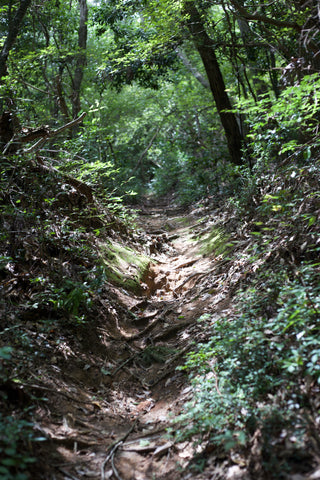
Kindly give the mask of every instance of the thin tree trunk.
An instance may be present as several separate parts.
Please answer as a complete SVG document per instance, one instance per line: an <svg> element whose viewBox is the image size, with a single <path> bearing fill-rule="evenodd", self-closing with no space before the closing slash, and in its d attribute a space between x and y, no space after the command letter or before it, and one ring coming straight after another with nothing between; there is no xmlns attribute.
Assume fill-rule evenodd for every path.
<svg viewBox="0 0 320 480"><path fill-rule="evenodd" d="M7 71L7 61L9 53L12 48L19 33L22 22L27 10L31 3L31 0L20 0L20 4L14 16L10 22L9 20L8 31L7 36L0 53L0 84Z"/></svg>
<svg viewBox="0 0 320 480"><path fill-rule="evenodd" d="M68 108L64 95L63 91L61 75L59 73L55 78L55 88L57 96L57 101L63 116L64 117L66 121L70 121L70 117Z"/></svg>
<svg viewBox="0 0 320 480"><path fill-rule="evenodd" d="M187 0L184 4L184 12L186 15L186 24L192 36L193 41L199 53L205 68L208 78L210 86L227 140L227 143L232 163L239 165L243 164L242 153L242 146L243 140L236 117L231 111L232 107L230 100L226 91L226 87L224 81L215 53L214 43L206 32L204 23L199 12L196 7L193 1Z"/></svg>
<svg viewBox="0 0 320 480"><path fill-rule="evenodd" d="M76 65L73 80L72 105L72 113L73 119L77 117L81 109L80 98L81 85L83 80L84 70L86 63L87 32L88 10L87 4L87 0L79 0L80 16L80 20L78 34L78 44L79 52L77 56ZM78 126L73 130L73 134L75 134L75 130Z"/></svg>
<svg viewBox="0 0 320 480"><path fill-rule="evenodd" d="M202 75L192 64L185 53L182 48L178 47L177 46L176 51L178 56L182 62L183 64L201 84L206 89L210 90L210 86L208 81L207 78Z"/></svg>

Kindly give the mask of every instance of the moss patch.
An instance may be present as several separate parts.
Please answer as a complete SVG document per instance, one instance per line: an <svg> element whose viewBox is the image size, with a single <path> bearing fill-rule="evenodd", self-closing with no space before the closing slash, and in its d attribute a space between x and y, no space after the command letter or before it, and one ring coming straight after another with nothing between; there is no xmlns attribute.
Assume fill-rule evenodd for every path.
<svg viewBox="0 0 320 480"><path fill-rule="evenodd" d="M137 294L141 294L143 291L141 284L142 280L146 275L152 261L149 257L138 252L128 247L116 242L107 242L100 245L101 260L105 270L105 273L109 281L126 289L132 291Z"/></svg>
<svg viewBox="0 0 320 480"><path fill-rule="evenodd" d="M214 252L216 256L227 253L233 245L229 240L230 237L219 227L213 227L210 233L204 236L201 240L201 254L208 255Z"/></svg>

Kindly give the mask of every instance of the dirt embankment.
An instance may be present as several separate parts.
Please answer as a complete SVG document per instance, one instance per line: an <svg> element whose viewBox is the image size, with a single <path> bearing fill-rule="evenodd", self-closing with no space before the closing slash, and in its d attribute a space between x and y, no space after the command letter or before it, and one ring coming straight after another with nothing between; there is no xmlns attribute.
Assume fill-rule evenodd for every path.
<svg viewBox="0 0 320 480"><path fill-rule="evenodd" d="M27 318L24 327L40 357L22 368L30 375L14 390L11 383L5 388L15 400L17 409L30 402L37 405L33 413L37 433L47 440L38 444L39 451L32 451L38 462L30 468L34 479L54 479L116 478L125 480L168 479L189 478L182 472L193 456L193 446L187 442L178 445L165 431L191 394L186 376L176 368L183 363L185 354L192 349L193 343L205 339L205 332L197 320L205 314L220 311L228 305L230 282L221 282L221 270L225 257L218 252L221 238L212 234L215 219L209 208L203 207L189 213L166 205L144 207L138 220L141 230L134 238L144 244L139 254L150 260L143 264L143 274L139 281L139 288L126 288L127 278L139 278L133 274L138 267L135 257L126 265L121 251L113 246L111 250L113 259L117 257L117 281L108 280L101 288L96 316L78 327L62 329L55 324L39 331L37 319Z"/></svg>

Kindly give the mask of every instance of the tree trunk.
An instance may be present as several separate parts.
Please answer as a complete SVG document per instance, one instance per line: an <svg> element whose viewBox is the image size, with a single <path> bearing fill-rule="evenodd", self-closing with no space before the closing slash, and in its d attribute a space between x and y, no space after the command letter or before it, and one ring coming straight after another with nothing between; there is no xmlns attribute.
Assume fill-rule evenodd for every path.
<svg viewBox="0 0 320 480"><path fill-rule="evenodd" d="M0 53L0 84L2 79L7 73L7 60L10 52L19 33L22 22L27 10L31 3L31 0L20 0L20 4L12 20L8 22L8 33Z"/></svg>
<svg viewBox="0 0 320 480"><path fill-rule="evenodd" d="M205 68L208 78L210 86L226 137L231 160L236 165L241 165L244 163L242 157L242 146L243 140L236 117L231 111L232 107L231 103L226 91L226 86L215 54L214 43L205 30L205 26L200 14L193 1L187 0L184 4L184 14L186 14L186 24L192 36L192 39L199 53Z"/></svg>
<svg viewBox="0 0 320 480"><path fill-rule="evenodd" d="M194 67L181 47L176 47L176 52L183 64L189 72L191 72L194 77L198 80L203 87L209 90L210 90L210 85L206 77L204 76Z"/></svg>
<svg viewBox="0 0 320 480"><path fill-rule="evenodd" d="M79 52L77 55L75 73L74 71L72 98L72 114L73 118L76 118L81 110L80 97L81 86L83 78L84 70L86 63L87 30L88 13L87 0L78 0L80 9L80 20L78 34L78 44ZM79 128L77 125L73 130L73 134L76 134L75 129Z"/></svg>
<svg viewBox="0 0 320 480"><path fill-rule="evenodd" d="M18 142L14 141L14 135L20 128L19 122L16 115L12 112L14 104L13 100L10 98L1 98L1 107L2 112L0 115L0 152L3 153L2 151L14 153L17 149L19 147ZM7 62L10 51L12 48L20 31L21 26L25 15L31 3L31 0L20 0L20 3L12 19L9 11L8 20L7 18L8 30L7 35L0 53L0 84L3 84L3 79L7 74ZM8 110L3 111L4 108L5 110L4 99L8 106Z"/></svg>

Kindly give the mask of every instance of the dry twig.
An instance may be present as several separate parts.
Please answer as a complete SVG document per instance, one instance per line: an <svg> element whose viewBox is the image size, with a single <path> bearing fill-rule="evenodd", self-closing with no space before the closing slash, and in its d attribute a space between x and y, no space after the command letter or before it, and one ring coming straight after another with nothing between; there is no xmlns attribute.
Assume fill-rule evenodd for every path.
<svg viewBox="0 0 320 480"><path fill-rule="evenodd" d="M30 152L39 150L49 139L59 134L63 131L72 127L78 124L83 120L86 115L85 111L79 117L51 132L50 131L46 131L43 135L41 133L41 138L34 144L30 147L26 149L23 150L23 153L30 153Z"/></svg>
<svg viewBox="0 0 320 480"><path fill-rule="evenodd" d="M114 465L113 459L116 451L124 442L130 434L134 429L139 419L137 418L133 424L127 432L121 437L110 445L107 450L109 452L101 466L101 480L105 480L105 467L109 460L111 459L111 460L113 471L118 480L122 480L118 473Z"/></svg>

